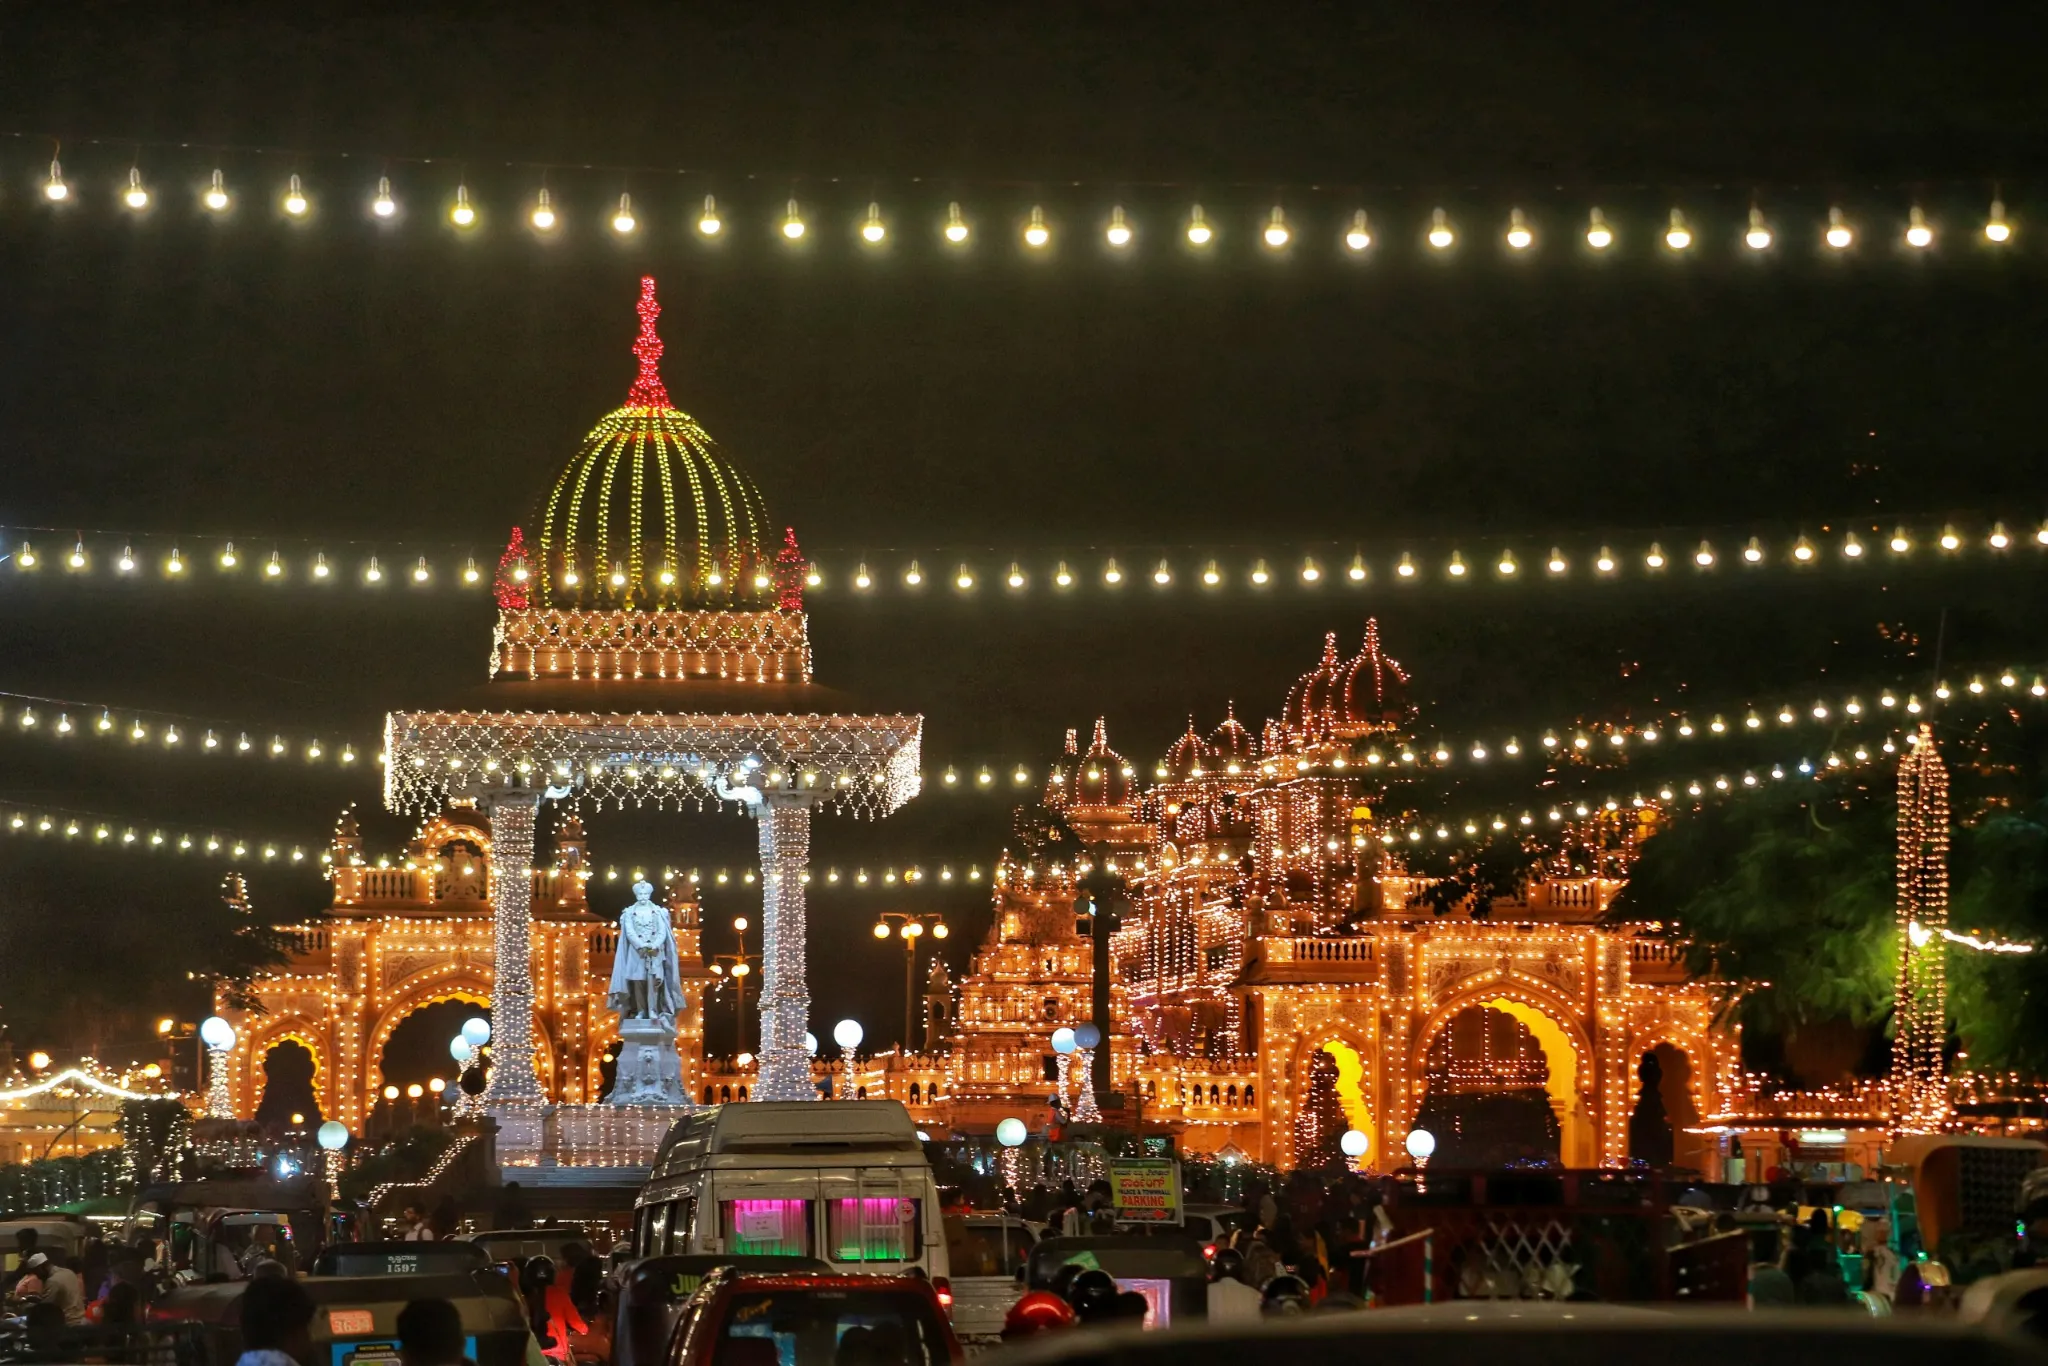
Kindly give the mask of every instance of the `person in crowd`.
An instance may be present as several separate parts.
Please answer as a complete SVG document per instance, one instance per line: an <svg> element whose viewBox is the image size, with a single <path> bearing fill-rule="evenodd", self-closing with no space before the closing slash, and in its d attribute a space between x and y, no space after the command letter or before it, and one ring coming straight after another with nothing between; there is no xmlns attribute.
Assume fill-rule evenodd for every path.
<svg viewBox="0 0 2048 1366"><path fill-rule="evenodd" d="M16 1231L14 1253L9 1257L5 1278L5 1289L10 1294L14 1292L15 1283L25 1272L28 1259L38 1251L39 1233L35 1228L23 1228Z"/></svg>
<svg viewBox="0 0 2048 1366"><path fill-rule="evenodd" d="M63 1340L66 1326L61 1309L43 1302L28 1306L23 1318L23 1325L30 1351L29 1360L62 1361L69 1354L64 1351Z"/></svg>
<svg viewBox="0 0 2048 1366"><path fill-rule="evenodd" d="M493 1215L494 1227L501 1230L521 1230L531 1228L535 1219L517 1181L505 1183L494 1206Z"/></svg>
<svg viewBox="0 0 2048 1366"><path fill-rule="evenodd" d="M399 1221L399 1238L404 1241L433 1241L433 1235L419 1206L415 1204L407 1204L404 1208Z"/></svg>
<svg viewBox="0 0 2048 1366"><path fill-rule="evenodd" d="M243 1350L235 1366L298 1366L315 1361L309 1330L316 1307L303 1284L292 1278L267 1278L250 1282L240 1299L240 1322Z"/></svg>
<svg viewBox="0 0 2048 1366"><path fill-rule="evenodd" d="M139 1287L131 1281L115 1280L110 1285L106 1295L99 1305L99 1323L109 1326L134 1326L141 1322L142 1297Z"/></svg>
<svg viewBox="0 0 2048 1366"><path fill-rule="evenodd" d="M454 1238L461 1217L453 1194L444 1194L426 1220L433 1240L445 1241Z"/></svg>
<svg viewBox="0 0 2048 1366"><path fill-rule="evenodd" d="M408 1302L398 1315L396 1326L399 1339L399 1356L402 1366L470 1366L464 1352L466 1340L458 1309L447 1299L432 1298Z"/></svg>
<svg viewBox="0 0 2048 1366"><path fill-rule="evenodd" d="M557 1269L552 1259L545 1256L536 1256L528 1260L521 1274L521 1285L533 1334L544 1355L555 1361L566 1363L572 1360L570 1333L588 1333L588 1324L577 1311L567 1294L567 1287L558 1283Z"/></svg>
<svg viewBox="0 0 2048 1366"><path fill-rule="evenodd" d="M84 1324L86 1301L81 1280L77 1272L71 1269L59 1255L38 1252L30 1258L30 1265L42 1282L39 1303L56 1305L62 1313L67 1325Z"/></svg>
<svg viewBox="0 0 2048 1366"><path fill-rule="evenodd" d="M1243 1273L1245 1282L1255 1289L1261 1289L1272 1279L1284 1270L1283 1262L1273 1243L1271 1231L1263 1225L1254 1230L1250 1244L1244 1251Z"/></svg>
<svg viewBox="0 0 2048 1366"><path fill-rule="evenodd" d="M1262 1298L1258 1290L1247 1282L1244 1254L1233 1248L1220 1248L1211 1262L1207 1299L1207 1319L1212 1322L1242 1322L1258 1319L1261 1313Z"/></svg>
<svg viewBox="0 0 2048 1366"><path fill-rule="evenodd" d="M604 1269L602 1261L587 1245L579 1241L572 1241L564 1247L564 1257L569 1271L567 1291L571 1302L584 1319L595 1321L598 1315L599 1297L603 1283Z"/></svg>

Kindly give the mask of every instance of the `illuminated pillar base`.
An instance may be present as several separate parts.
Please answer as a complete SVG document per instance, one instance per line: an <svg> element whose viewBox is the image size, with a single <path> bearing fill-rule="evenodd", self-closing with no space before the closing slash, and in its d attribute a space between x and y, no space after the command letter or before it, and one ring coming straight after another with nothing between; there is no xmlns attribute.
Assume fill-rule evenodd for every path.
<svg viewBox="0 0 2048 1366"><path fill-rule="evenodd" d="M492 997L492 1063L485 1103L495 1113L506 1107L538 1106L545 1100L534 1065L533 1024L535 999L532 979L531 873L539 793L528 791L492 793L485 801L492 826L491 872L495 903L494 974Z"/></svg>
<svg viewBox="0 0 2048 1366"><path fill-rule="evenodd" d="M807 942L804 877L808 867L810 797L801 793L768 793L756 807L763 889L762 988L760 1006L759 1080L753 1097L758 1100L808 1100L816 1098L805 1040L810 1005L805 954Z"/></svg>

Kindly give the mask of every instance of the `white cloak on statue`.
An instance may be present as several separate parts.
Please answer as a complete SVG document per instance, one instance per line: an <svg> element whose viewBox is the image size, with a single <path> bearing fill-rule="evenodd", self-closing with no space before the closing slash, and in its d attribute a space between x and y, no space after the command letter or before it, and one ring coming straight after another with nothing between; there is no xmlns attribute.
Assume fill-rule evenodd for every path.
<svg viewBox="0 0 2048 1366"><path fill-rule="evenodd" d="M628 983L640 981L650 982L649 998L663 995L665 1008L658 1013L672 1017L682 1009L683 994L679 976L679 965L672 925L665 909L652 903L644 904L655 913L659 930L652 957L643 956L635 945L630 922L643 905L637 902L620 914L620 929L607 996L608 1005L623 1016L632 1008ZM652 989L657 982L660 991Z"/></svg>

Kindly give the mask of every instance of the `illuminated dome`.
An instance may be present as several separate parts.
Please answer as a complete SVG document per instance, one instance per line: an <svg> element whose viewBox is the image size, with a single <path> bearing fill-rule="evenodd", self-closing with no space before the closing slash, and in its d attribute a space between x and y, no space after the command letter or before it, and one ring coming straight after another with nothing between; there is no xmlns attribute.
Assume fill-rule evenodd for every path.
<svg viewBox="0 0 2048 1366"><path fill-rule="evenodd" d="M1105 720L1098 718L1090 748L1081 757L1069 802L1070 809L1125 810L1133 805L1136 795L1131 764L1107 746Z"/></svg>
<svg viewBox="0 0 2048 1366"><path fill-rule="evenodd" d="M1209 739L1215 762L1228 773L1235 764L1239 771L1249 771L1257 760L1257 746L1253 735L1235 717L1233 704L1227 704L1226 717L1211 733Z"/></svg>
<svg viewBox="0 0 2048 1366"><path fill-rule="evenodd" d="M1193 716L1189 716L1186 731L1169 747L1164 762L1169 780L1182 781L1215 773L1218 767L1215 749L1195 731Z"/></svg>
<svg viewBox="0 0 2048 1366"><path fill-rule="evenodd" d="M764 501L750 478L726 458L701 426L671 404L657 367L664 347L654 328L659 312L653 277L644 277L639 305L640 331L633 349L640 369L624 405L600 421L553 482L541 514L538 606L765 608L775 601L771 552L763 549L768 523Z"/></svg>
<svg viewBox="0 0 2048 1366"><path fill-rule="evenodd" d="M1350 740L1400 727L1409 717L1408 676L1397 662L1382 652L1375 619L1369 620L1360 654L1340 661L1335 633L1326 634L1324 652L1316 668L1301 677L1289 692L1282 724L1289 738L1297 744L1318 744L1334 740Z"/></svg>

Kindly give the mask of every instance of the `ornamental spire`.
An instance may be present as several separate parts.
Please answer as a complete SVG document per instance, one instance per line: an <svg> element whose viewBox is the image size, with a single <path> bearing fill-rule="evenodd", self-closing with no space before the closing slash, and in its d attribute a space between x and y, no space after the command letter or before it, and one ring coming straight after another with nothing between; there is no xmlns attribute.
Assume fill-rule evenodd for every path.
<svg viewBox="0 0 2048 1366"><path fill-rule="evenodd" d="M668 409L672 406L659 372L659 362L665 348L656 331L656 321L662 309L656 299L656 282L652 276L642 276L641 296L636 308L640 321L640 330L632 350L638 361L638 375L628 395L626 406Z"/></svg>

